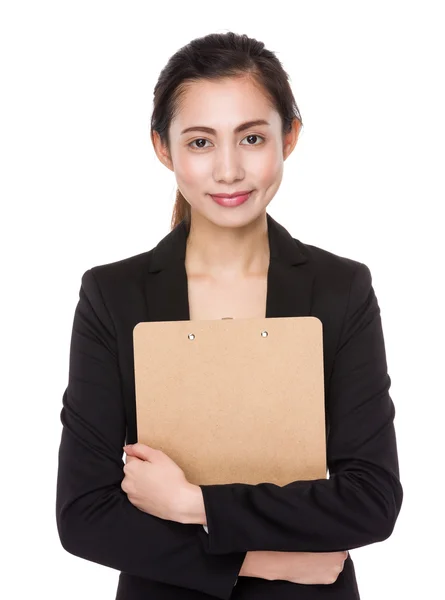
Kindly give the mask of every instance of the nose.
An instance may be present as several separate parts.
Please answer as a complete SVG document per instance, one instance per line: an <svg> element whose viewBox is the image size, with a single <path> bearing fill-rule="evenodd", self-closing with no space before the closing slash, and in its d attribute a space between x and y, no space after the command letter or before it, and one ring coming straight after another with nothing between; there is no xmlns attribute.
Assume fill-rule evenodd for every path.
<svg viewBox="0 0 445 600"><path fill-rule="evenodd" d="M242 165L242 160L237 148L230 145L226 145L217 149L214 154L215 158L214 172L213 175L215 181L222 182L229 184L233 182L244 178L244 169Z"/></svg>

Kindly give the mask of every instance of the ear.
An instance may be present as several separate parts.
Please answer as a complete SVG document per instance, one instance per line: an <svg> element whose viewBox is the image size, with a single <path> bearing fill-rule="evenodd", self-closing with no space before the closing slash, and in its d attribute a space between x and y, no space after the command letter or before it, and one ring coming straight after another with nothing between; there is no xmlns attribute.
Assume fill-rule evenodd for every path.
<svg viewBox="0 0 445 600"><path fill-rule="evenodd" d="M283 141L283 159L285 160L291 154L295 147L299 137L301 131L302 125L300 121L296 118L294 118L291 131L285 134Z"/></svg>
<svg viewBox="0 0 445 600"><path fill-rule="evenodd" d="M152 131L151 134L152 143L156 154L158 158L161 162L163 164L172 171L174 171L173 165L167 145L163 143L158 132L156 131Z"/></svg>

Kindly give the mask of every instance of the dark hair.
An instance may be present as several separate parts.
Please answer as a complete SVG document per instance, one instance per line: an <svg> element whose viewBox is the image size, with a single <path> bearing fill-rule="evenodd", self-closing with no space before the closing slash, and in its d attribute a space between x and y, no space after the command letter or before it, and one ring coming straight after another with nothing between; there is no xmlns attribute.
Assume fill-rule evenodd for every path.
<svg viewBox="0 0 445 600"><path fill-rule="evenodd" d="M151 119L151 135L153 141L153 131L157 131L162 142L170 152L169 128L172 120L179 109L179 102L189 83L199 80L213 80L230 77L250 76L264 91L269 100L282 118L282 131L283 135L290 131L295 117L302 124L301 116L289 83L288 76L281 63L274 53L266 49L263 43L246 35L228 32L223 34L213 33L193 40L178 50L169 60L167 64L162 70L154 89L153 111ZM178 188L171 223L172 230L182 219L190 223L190 206Z"/></svg>

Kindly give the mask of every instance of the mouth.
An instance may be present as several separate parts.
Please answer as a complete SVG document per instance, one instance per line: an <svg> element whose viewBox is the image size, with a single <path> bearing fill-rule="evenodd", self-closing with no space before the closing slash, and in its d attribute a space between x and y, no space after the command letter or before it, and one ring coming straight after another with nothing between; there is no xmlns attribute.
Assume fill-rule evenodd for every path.
<svg viewBox="0 0 445 600"><path fill-rule="evenodd" d="M243 191L238 191L231 194L222 193L216 194L212 194L212 196L216 197L229 198L233 198L246 195L250 193L253 190L241 190Z"/></svg>
<svg viewBox="0 0 445 600"><path fill-rule="evenodd" d="M245 191L241 192L238 192L233 195L223 194L215 195L211 195L212 199L218 204L222 206L229 207L239 206L248 200L252 192L253 191Z"/></svg>

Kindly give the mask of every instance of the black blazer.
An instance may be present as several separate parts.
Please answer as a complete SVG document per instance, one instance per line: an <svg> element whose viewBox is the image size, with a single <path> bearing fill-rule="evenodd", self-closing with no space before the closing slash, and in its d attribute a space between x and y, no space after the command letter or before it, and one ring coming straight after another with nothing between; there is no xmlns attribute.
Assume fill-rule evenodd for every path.
<svg viewBox="0 0 445 600"><path fill-rule="evenodd" d="M359 598L353 562L350 554L335 584L308 585L238 576L247 550L327 552L349 550L385 540L391 535L402 504L403 493L399 478L399 468L393 419L396 412L391 398L380 313L368 266L297 240L267 213L270 254L266 314L267 318L313 315L322 320L323 332L328 479L294 482L282 487L266 482L259 484L202 485L209 534L200 525L176 523L150 515L133 506L120 486L123 476L123 444L137 442L132 334L134 326L141 321L189 320L187 280L184 260L188 230L184 220L149 251L112 263L93 267L83 274L72 330L68 380L60 416L63 426L59 451L56 508L57 525L62 547L72 554L120 571L117 600L180 599L323 599L355 600Z"/></svg>

